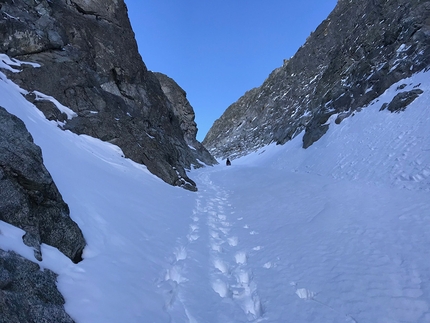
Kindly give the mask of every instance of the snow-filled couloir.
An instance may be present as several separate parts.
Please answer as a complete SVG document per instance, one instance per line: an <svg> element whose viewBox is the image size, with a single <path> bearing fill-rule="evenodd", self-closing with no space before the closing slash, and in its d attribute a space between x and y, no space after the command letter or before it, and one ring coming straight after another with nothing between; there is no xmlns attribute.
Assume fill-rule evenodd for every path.
<svg viewBox="0 0 430 323"><path fill-rule="evenodd" d="M148 172L145 167L122 157L121 151L115 146L87 136L81 136L59 129L56 123L49 121L21 95L23 91L0 74L0 105L23 120L35 141L42 148L45 164L70 208L71 217L81 228L88 244L84 251L82 263L74 264L54 248L43 244L41 265L58 273L58 287L66 301L65 309L77 323L164 322L430 322L430 124L430 73L419 73L392 86L370 106L337 124L333 123L326 135L306 150L301 149L301 135L282 146L270 145L252 154L233 161L230 167L220 165L191 171L200 190L196 193L169 186ZM35 262L33 254L21 241L22 231L0 221L0 248L16 251ZM402 112L379 111L383 103L389 102L398 92L400 83L405 91L418 85L424 92Z"/></svg>

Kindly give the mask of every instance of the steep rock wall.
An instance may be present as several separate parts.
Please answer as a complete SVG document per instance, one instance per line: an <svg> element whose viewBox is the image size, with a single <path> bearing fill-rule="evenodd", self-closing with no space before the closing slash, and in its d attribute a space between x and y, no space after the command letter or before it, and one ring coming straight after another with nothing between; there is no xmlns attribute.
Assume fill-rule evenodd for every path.
<svg viewBox="0 0 430 323"><path fill-rule="evenodd" d="M194 152L195 158L200 160L206 164L211 165L216 164L217 162L201 143L196 140L197 131L198 131L196 122L194 121L195 117L195 113L186 96L186 92L171 78L161 73L154 73L159 81L163 91L172 105L174 114L179 120L181 129L184 135L184 140Z"/></svg>
<svg viewBox="0 0 430 323"><path fill-rule="evenodd" d="M17 0L7 0L0 3L0 11L3 18L0 22L0 33L2 40L0 51L12 57L39 63L41 68L26 68L20 73L7 75L23 88L34 93L27 98L36 104L50 120L58 120L61 127L79 134L86 134L118 145L127 157L146 165L150 171L170 184L196 191L195 183L186 175L186 169L202 166L196 158L195 153L186 143L178 120L155 75L147 69L140 56L127 13L127 9L123 0L57 0L53 1ZM72 109L76 115L72 117L64 115L49 102L38 100L35 90L55 98L62 104Z"/></svg>
<svg viewBox="0 0 430 323"><path fill-rule="evenodd" d="M284 65L274 70L260 87L250 90L228 108L222 116L215 122L205 138L203 143L214 156L224 158L241 156L273 142L283 144L305 130L303 147L307 148L327 131L328 127L325 123L331 115L338 114L338 122L350 115L359 108L367 106L373 100L379 96L392 84L430 66L430 2L426 0L395 0L391 1L379 0L339 0L334 10L309 37L306 42L291 59L284 61Z"/></svg>
<svg viewBox="0 0 430 323"><path fill-rule="evenodd" d="M44 243L55 247L76 263L82 260L82 253L86 243L81 231L75 222L69 217L69 208L62 198L52 178L43 164L41 149L33 143L32 137L21 120L0 107L0 220L11 224L24 230L23 242L34 249L35 260L42 260L41 244ZM48 270L41 270L39 265L12 252L0 250L0 322L9 323L74 322L64 310L64 299L57 289L56 284L56 275Z"/></svg>

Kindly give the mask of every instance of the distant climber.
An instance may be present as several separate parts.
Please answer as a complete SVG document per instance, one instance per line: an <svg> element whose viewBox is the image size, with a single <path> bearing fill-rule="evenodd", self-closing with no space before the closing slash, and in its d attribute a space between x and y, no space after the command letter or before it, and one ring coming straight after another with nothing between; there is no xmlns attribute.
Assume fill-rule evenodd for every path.
<svg viewBox="0 0 430 323"><path fill-rule="evenodd" d="M231 163L228 157L226 161L226 166L231 166Z"/></svg>

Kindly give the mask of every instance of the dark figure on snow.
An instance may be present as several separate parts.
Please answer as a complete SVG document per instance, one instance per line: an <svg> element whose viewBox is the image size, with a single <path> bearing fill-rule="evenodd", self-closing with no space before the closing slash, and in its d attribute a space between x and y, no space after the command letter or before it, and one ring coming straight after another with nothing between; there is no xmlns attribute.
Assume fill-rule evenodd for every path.
<svg viewBox="0 0 430 323"><path fill-rule="evenodd" d="M228 157L226 161L226 166L230 166L231 164L230 160L229 159Z"/></svg>

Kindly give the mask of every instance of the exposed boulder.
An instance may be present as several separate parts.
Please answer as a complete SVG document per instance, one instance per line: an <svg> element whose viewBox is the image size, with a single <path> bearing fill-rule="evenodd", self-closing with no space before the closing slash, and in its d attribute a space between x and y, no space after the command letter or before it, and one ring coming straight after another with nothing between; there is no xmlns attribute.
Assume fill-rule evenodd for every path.
<svg viewBox="0 0 430 323"><path fill-rule="evenodd" d="M22 60L40 63L40 68L26 68L20 73L7 75L23 88L31 92L38 91L53 97L76 113L76 117L65 119L62 115L57 116L52 107L35 102L50 119L58 118L63 128L79 134L86 134L117 145L123 150L125 156L146 165L150 171L168 183L196 191L195 183L185 174L187 169L200 166L196 153L185 141L178 117L174 113L172 105L163 92L156 76L146 68L139 53L133 32L128 18L126 5L123 0L59 0L55 1L39 0L5 0L0 5L3 18L0 22L0 33L2 40L0 51Z"/></svg>
<svg viewBox="0 0 430 323"><path fill-rule="evenodd" d="M290 60L284 60L283 66L275 69L260 87L247 92L237 102L232 104L214 124L203 141L204 146L216 157L235 157L244 155L254 150L271 143L283 144L305 130L303 147L308 147L322 136L328 130L327 119L334 114L339 115L337 122L350 115L359 108L367 106L393 84L430 66L430 0L395 0L391 1L379 0L339 0L334 10L309 37L306 42Z"/></svg>
<svg viewBox="0 0 430 323"><path fill-rule="evenodd" d="M7 252L0 249L0 323L74 323L73 319L65 312L64 307L65 301L63 297L58 291L56 285L56 279L57 275L51 271L46 269L42 271L38 265L20 256L13 252Z"/></svg>
<svg viewBox="0 0 430 323"><path fill-rule="evenodd" d="M398 93L393 99L390 103L386 103L381 107L381 111L387 108L390 112L400 112L405 110L407 106L411 103L423 93L424 92L420 89L414 89L414 90L403 92Z"/></svg>
<svg viewBox="0 0 430 323"><path fill-rule="evenodd" d="M26 232L23 238L25 244L34 248L35 256L38 260L42 259L40 244L44 243L55 247L76 263L82 260L81 256L86 243L81 231L77 225L69 216L69 209L58 190L50 175L43 164L42 154L40 148L34 144L32 139L23 122L0 107L0 220L7 222L22 229Z"/></svg>

